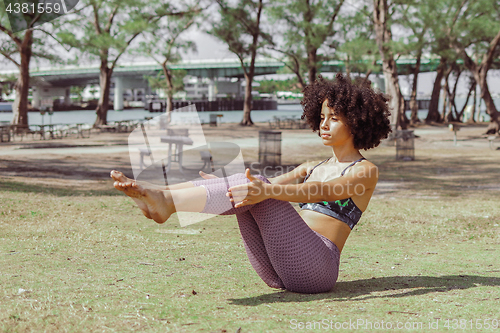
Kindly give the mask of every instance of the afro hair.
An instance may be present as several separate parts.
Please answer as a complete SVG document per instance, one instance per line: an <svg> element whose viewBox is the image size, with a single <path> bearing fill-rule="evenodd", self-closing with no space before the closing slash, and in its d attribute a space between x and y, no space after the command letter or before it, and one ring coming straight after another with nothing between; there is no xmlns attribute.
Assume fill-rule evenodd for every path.
<svg viewBox="0 0 500 333"><path fill-rule="evenodd" d="M303 89L304 97L301 103L303 107L303 114L300 119L305 119L314 132L318 131L320 127L322 105L325 100L328 100L328 106L333 109L336 114L340 114L344 117L345 121L353 136L353 142L356 149L362 149L366 150L378 146L382 139L386 139L391 131L389 116L388 97L384 94L376 91L370 86L371 82L367 80L361 79L353 81L349 78L339 73L337 73L334 81L326 80L321 76L314 82Z"/></svg>

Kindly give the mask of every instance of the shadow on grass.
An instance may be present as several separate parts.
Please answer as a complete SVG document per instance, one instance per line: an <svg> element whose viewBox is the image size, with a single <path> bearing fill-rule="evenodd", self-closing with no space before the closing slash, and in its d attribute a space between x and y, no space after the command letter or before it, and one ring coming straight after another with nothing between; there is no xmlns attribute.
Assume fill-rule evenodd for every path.
<svg viewBox="0 0 500 333"><path fill-rule="evenodd" d="M301 294L285 291L281 291L269 294L259 296L236 299L230 299L231 304L239 305L252 306L269 303L290 302L305 302L317 300L346 301L361 301L369 299L384 298L395 298L415 296L437 292L446 292L457 289L467 289L479 286L500 286L500 278L494 277L489 277L465 275L450 275L441 277L421 276L400 276L384 277L342 282L338 282L331 292L318 294ZM372 293L384 293L382 294L376 294L372 295Z"/></svg>
<svg viewBox="0 0 500 333"><path fill-rule="evenodd" d="M81 156L77 158L70 157L52 158L54 159L33 158L28 160L18 159L0 159L0 171L6 175L17 176L21 176L33 178L45 178L50 177L77 180L87 179L94 180L109 179L109 172L113 169L118 169L122 171L126 174L133 174L129 162L108 160L105 158L98 160L91 156Z"/></svg>
<svg viewBox="0 0 500 333"><path fill-rule="evenodd" d="M458 190L474 190L486 188L500 189L500 184L497 176L500 172L500 166L497 160L483 158L485 159L467 156L448 156L440 158L430 157L417 157L415 161L396 161L393 157L385 156L373 157L373 161L379 168L380 176L380 180L387 181L396 181L402 184L406 183L411 186L411 189L417 191L429 190L443 194L452 195L456 196Z"/></svg>
<svg viewBox="0 0 500 333"><path fill-rule="evenodd" d="M60 197L73 196L118 196L124 194L114 189L110 183L110 189L81 189L76 186L71 188L65 187L61 187L39 184L30 184L28 183L0 180L0 192L34 193L39 193L48 194Z"/></svg>

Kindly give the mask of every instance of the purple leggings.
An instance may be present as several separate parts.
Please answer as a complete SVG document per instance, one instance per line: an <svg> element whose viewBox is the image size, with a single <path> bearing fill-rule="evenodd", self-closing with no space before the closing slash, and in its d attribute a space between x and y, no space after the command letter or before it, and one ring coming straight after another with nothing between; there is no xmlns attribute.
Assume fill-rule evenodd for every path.
<svg viewBox="0 0 500 333"><path fill-rule="evenodd" d="M207 193L207 203L202 213L225 215L236 215L246 251L251 264L263 281L271 287L285 289L293 292L304 293L318 293L330 291L335 285L338 275L340 252L336 245L329 239L314 231L307 225L295 209L289 202L272 199L267 199L259 203L238 208L234 208L226 194L229 187L250 182L244 174L236 174L225 179L221 178L197 181L191 181L196 186L204 186ZM269 183L265 177L258 175L257 178Z"/></svg>

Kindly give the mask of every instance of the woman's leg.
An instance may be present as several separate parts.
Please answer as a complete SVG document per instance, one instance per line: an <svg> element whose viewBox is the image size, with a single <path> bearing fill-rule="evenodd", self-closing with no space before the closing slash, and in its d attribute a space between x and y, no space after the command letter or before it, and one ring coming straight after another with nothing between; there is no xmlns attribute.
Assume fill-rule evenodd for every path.
<svg viewBox="0 0 500 333"><path fill-rule="evenodd" d="M291 291L307 293L325 292L333 288L338 276L338 269L340 252L333 242L310 229L290 203L272 199L265 200L257 204L235 208L231 206L229 199L226 195L228 187L249 182L244 174L237 174L222 181L215 179L193 183L196 185L205 187L207 195L206 203L202 212L223 215L236 214L240 230L250 262L261 278L271 287L285 288ZM257 176L263 181L268 182L265 177Z"/></svg>
<svg viewBox="0 0 500 333"><path fill-rule="evenodd" d="M213 179L197 182L195 187L172 191L164 191L145 189L135 183L122 185L126 194L141 201L146 205L153 219L159 223L163 223L173 212L178 211L200 212L225 215L236 214L247 253L253 266L261 278L270 286L280 288L284 287L291 291L307 293L326 292L334 286L338 275L339 253L338 248L327 238L311 230L289 202L270 199L265 200L257 204L235 208L226 195L228 187L249 182L244 174L238 174L222 179ZM269 182L266 178L259 176L264 181Z"/></svg>

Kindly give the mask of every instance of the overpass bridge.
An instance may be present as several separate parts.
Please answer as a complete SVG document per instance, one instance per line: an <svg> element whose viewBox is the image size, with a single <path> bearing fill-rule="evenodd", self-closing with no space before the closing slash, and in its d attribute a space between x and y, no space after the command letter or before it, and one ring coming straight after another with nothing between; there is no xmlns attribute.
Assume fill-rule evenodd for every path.
<svg viewBox="0 0 500 333"><path fill-rule="evenodd" d="M90 65L88 66L66 66L50 68L31 69L31 82L33 94L33 106L40 107L44 98L49 99L54 96L65 96L65 104L70 104L70 86L85 86L99 83L99 65ZM168 66L172 69L182 69L190 76L208 79L208 99L212 101L215 97L214 92L217 78L235 78L239 80L245 77L238 59L215 60L205 59L203 60L187 60ZM129 63L119 65L114 69L112 83L115 109L123 109L124 89L144 89L147 95L150 91L146 77L155 76L163 70L158 63ZM283 62L270 59L257 59L255 66L255 76L261 75L276 74L286 66ZM319 72L345 72L345 65L343 61L333 60L324 62ZM408 73L411 68L416 63L416 59L408 58L396 60L398 68L401 73ZM439 63L439 58L423 58L421 65L421 72L434 71ZM17 71L0 71L0 75L5 74L15 74ZM381 73L381 63L379 60L379 70L373 73Z"/></svg>

